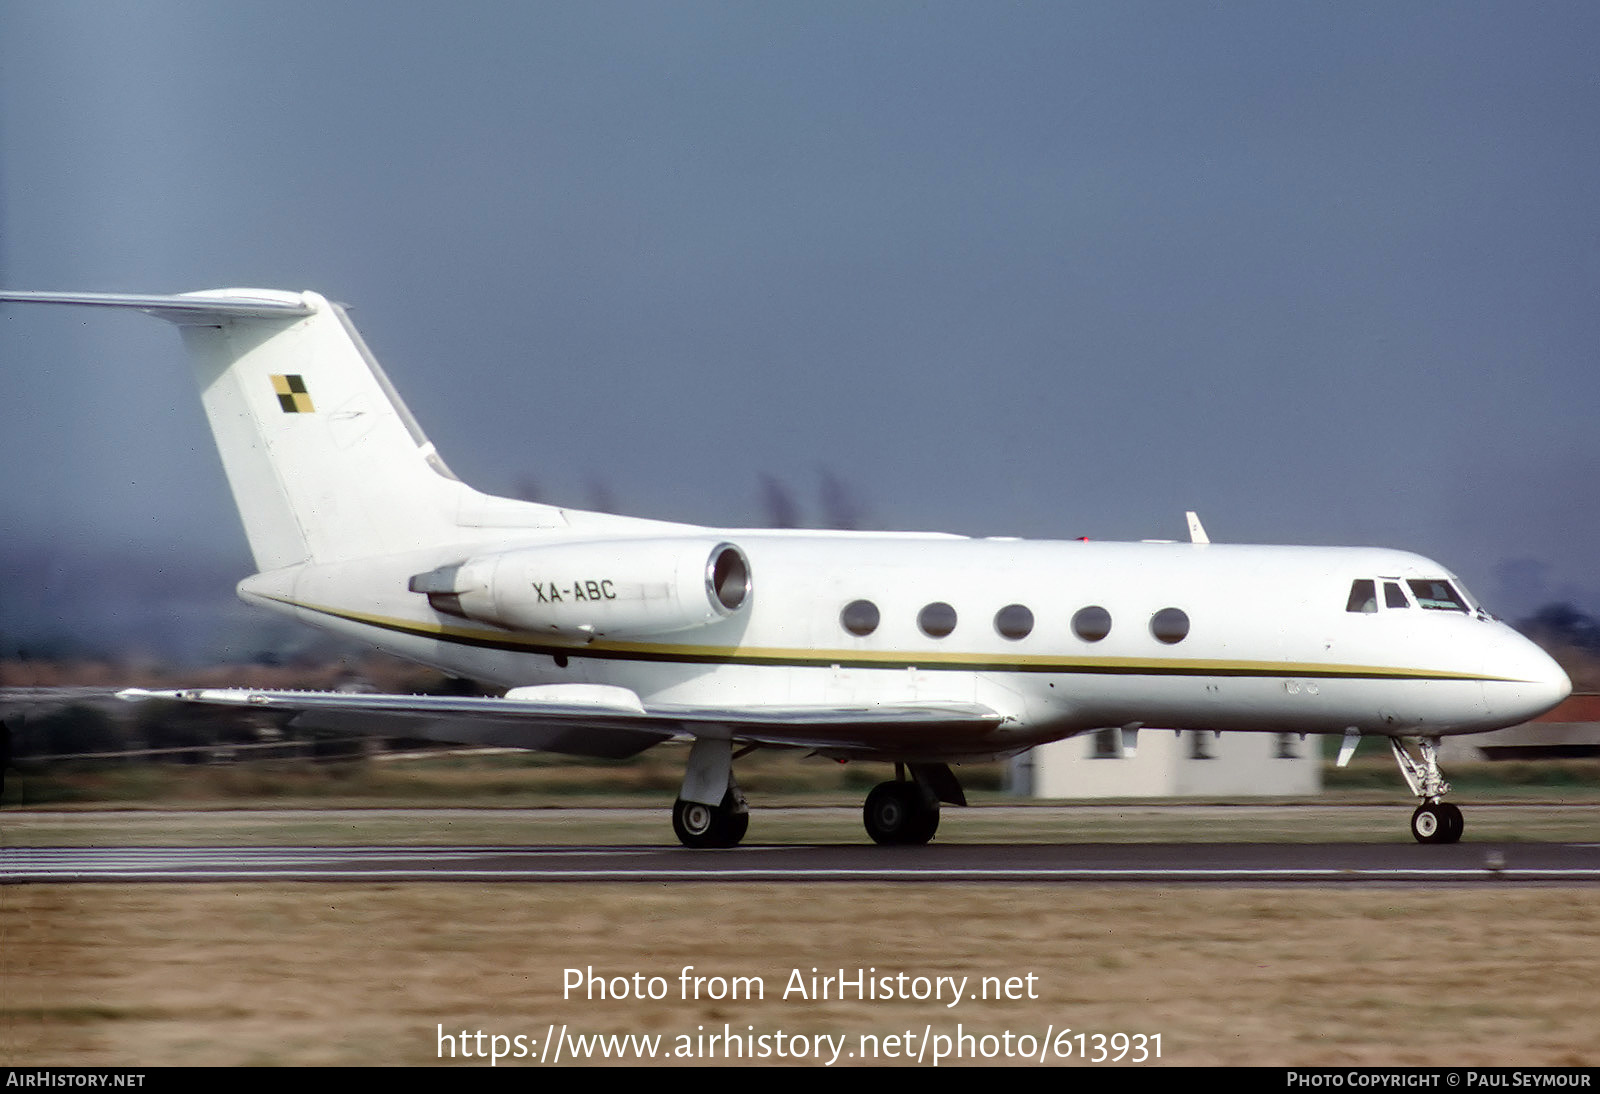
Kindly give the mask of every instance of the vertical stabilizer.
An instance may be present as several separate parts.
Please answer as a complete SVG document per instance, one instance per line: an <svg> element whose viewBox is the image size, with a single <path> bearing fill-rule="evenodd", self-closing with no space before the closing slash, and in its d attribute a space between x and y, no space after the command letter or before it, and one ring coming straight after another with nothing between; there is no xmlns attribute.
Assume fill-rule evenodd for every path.
<svg viewBox="0 0 1600 1094"><path fill-rule="evenodd" d="M0 292L0 300L130 308L178 324L191 356L206 413L258 568L267 571L307 561L336 562L439 545L470 538L486 521L500 527L557 528L567 523L561 509L477 495L451 475L339 306L317 294L231 288L171 296Z"/></svg>
<svg viewBox="0 0 1600 1094"><path fill-rule="evenodd" d="M297 295L311 309L307 316L292 319L231 316L224 323L182 323L183 338L191 354L204 406L259 569L267 570L309 559L327 563L456 539L454 495L459 488L336 304L310 292Z"/></svg>

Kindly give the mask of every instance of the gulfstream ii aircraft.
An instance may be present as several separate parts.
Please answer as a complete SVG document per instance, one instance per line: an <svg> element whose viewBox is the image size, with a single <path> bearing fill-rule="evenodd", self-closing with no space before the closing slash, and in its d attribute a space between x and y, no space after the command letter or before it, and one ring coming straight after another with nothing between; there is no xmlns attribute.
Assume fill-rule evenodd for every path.
<svg viewBox="0 0 1600 1094"><path fill-rule="evenodd" d="M1191 513L1188 543L1033 542L919 534L714 529L567 509L485 495L460 482L441 459L340 306L315 293L233 289L156 296L2 292L0 300L132 308L176 324L192 358L203 402L258 570L237 586L242 599L424 664L506 688L503 698L467 698L217 689L123 694L287 712L295 725L623 758L672 739L693 741L672 821L679 840L692 847L732 847L747 833L748 812L733 763L752 748L799 748L827 758L892 762L895 774L866 797L864 827L879 844L923 844L935 834L942 803L966 804L952 762L1002 757L1066 736L1112 728L1131 746L1141 728L1343 735L1345 759L1362 736L1386 737L1419 804L1410 823L1419 842L1456 842L1464 825L1436 763L1439 738L1519 724L1566 697L1571 683L1547 654L1480 608L1444 566L1397 550L1211 544Z"/></svg>

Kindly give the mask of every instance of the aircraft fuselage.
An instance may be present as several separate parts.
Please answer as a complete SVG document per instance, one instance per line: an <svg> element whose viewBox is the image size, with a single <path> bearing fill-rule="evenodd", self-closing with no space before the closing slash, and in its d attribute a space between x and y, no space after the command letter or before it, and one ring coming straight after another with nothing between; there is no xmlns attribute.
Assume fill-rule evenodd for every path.
<svg viewBox="0 0 1600 1094"><path fill-rule="evenodd" d="M1457 580L1425 557L1391 550L1219 544L988 540L938 536L690 530L693 542L734 544L748 560L748 599L724 618L665 634L606 633L605 610L635 575L608 569L604 558L565 569L555 561L585 557L581 541L563 537L460 546L351 564L292 567L245 581L246 598L447 671L516 686L591 682L628 688L649 705L713 704L862 706L922 702L978 703L1005 715L1004 725L980 742L930 739L914 758L895 742L902 759L994 755L1091 729L1133 725L1175 729L1431 736L1475 732L1517 723L1547 708L1566 694L1566 678L1543 651L1460 596L1460 608L1424 607L1408 582ZM472 557L516 552L553 559L522 582L529 612L521 626L498 625L439 611L406 584L412 574ZM1398 586L1405 603L1362 612L1348 604L1354 582ZM568 622L538 628L541 610ZM574 633L572 619L593 618L589 632Z"/></svg>

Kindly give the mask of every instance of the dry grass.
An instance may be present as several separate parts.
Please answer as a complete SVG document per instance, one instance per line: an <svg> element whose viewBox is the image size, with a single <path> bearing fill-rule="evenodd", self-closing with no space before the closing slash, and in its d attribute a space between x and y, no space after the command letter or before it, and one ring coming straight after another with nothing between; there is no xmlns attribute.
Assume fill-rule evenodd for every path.
<svg viewBox="0 0 1600 1094"><path fill-rule="evenodd" d="M586 1032L695 1033L695 1028L857 1034L919 1030L1042 1033L1044 1028L1161 1033L1165 1064L1590 1064L1600 1060L1591 1005L1600 974L1600 915L1591 889L1246 889L1043 886L257 885L15 886L0 889L0 1055L8 1065L417 1064L436 1062L437 1028L542 1037L551 1023ZM931 1003L786 1002L778 997L791 968L962 975L1038 975L1037 1001L966 1002L952 1011ZM672 982L674 998L662 1003L562 1000L563 969L590 966L609 974L660 974ZM704 973L764 977L765 1000L734 1003L678 1001L676 974L686 964Z"/></svg>

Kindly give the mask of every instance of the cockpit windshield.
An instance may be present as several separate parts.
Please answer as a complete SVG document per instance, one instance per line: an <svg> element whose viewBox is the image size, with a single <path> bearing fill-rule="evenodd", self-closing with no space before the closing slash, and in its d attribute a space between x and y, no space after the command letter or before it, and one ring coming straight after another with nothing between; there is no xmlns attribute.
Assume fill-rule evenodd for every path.
<svg viewBox="0 0 1600 1094"><path fill-rule="evenodd" d="M1464 598L1454 589L1450 582L1439 579L1422 579L1407 582L1419 606L1425 609L1457 611L1466 614L1469 610Z"/></svg>
<svg viewBox="0 0 1600 1094"><path fill-rule="evenodd" d="M1353 580L1345 610L1351 613L1372 614L1380 611L1379 586L1382 585L1382 608L1386 610L1408 609L1414 604L1424 609L1459 612L1467 615L1473 611L1473 602L1450 581L1443 579L1418 579L1402 581L1398 578L1360 579Z"/></svg>

